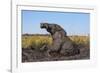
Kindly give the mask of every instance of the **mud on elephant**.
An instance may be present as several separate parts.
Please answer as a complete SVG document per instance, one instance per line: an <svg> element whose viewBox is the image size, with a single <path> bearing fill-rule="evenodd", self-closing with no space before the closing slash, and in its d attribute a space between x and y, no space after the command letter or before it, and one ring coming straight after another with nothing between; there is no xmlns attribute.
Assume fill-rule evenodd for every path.
<svg viewBox="0 0 100 73"><path fill-rule="evenodd" d="M51 54L49 53L53 52L57 52L59 54L68 56L75 55L80 53L80 50L76 48L74 48L73 44L69 37L68 37L66 32L60 25L52 23L40 23L41 30L42 29L46 29L48 33L49 32L51 34L52 40L53 40L52 45L45 45L40 49L45 50L46 50L47 54L47 56L51 56Z"/></svg>

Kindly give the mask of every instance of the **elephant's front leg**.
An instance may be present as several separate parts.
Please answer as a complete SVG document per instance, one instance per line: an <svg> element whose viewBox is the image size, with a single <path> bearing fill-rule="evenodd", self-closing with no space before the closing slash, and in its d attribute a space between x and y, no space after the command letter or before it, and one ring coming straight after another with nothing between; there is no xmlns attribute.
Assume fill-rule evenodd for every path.
<svg viewBox="0 0 100 73"><path fill-rule="evenodd" d="M59 53L60 47L61 46L60 43L56 43L52 44L52 45L48 47L47 54L48 57L51 57L54 52L57 53Z"/></svg>

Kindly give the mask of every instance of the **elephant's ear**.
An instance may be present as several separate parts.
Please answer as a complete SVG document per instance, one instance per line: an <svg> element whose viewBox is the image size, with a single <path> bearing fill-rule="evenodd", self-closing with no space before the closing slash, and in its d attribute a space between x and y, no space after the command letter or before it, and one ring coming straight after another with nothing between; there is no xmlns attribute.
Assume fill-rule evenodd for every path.
<svg viewBox="0 0 100 73"><path fill-rule="evenodd" d="M59 25L55 24L55 30L58 31L62 30L62 29Z"/></svg>

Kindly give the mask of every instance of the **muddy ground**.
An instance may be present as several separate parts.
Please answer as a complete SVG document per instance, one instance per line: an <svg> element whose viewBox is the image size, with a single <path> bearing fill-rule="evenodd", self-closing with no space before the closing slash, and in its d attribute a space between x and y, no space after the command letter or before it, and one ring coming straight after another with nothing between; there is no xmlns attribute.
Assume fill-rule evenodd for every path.
<svg viewBox="0 0 100 73"><path fill-rule="evenodd" d="M68 60L78 60L89 59L90 57L90 51L89 47L85 46L78 46L78 47L80 50L80 54L75 55L71 56L62 56L56 53L52 53L51 56L51 57L46 56L46 52L44 51L37 50L32 48L22 48L22 60L23 64L25 62L36 62L49 61L55 61Z"/></svg>

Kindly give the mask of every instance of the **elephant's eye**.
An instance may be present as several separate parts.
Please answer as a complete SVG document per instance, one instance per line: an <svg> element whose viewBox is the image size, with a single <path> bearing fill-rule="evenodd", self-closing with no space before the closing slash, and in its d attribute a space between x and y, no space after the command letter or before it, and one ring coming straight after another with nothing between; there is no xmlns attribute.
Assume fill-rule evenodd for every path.
<svg viewBox="0 0 100 73"><path fill-rule="evenodd" d="M49 30L51 30L51 27L48 27Z"/></svg>

